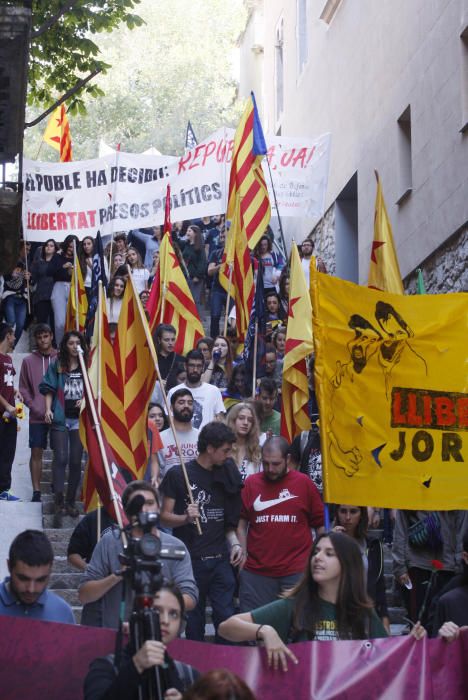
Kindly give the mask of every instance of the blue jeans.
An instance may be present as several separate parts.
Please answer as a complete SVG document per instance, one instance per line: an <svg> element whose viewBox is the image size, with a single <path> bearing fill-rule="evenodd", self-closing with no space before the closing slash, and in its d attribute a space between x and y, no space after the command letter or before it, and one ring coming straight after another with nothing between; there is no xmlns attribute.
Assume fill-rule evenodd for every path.
<svg viewBox="0 0 468 700"><path fill-rule="evenodd" d="M199 559L192 559L194 577L199 590L199 598L196 608L187 614L186 638L198 641L204 641L206 598L209 596L213 612L213 623L217 632L219 624L235 613L233 600L235 589L235 578L229 561L225 558L222 559L210 559L203 561ZM216 634L215 643L228 643Z"/></svg>
<svg viewBox="0 0 468 700"><path fill-rule="evenodd" d="M27 310L27 303L25 299L13 295L9 295L4 302L4 313L6 321L8 324L15 327L15 345L17 344L22 334L25 325Z"/></svg>

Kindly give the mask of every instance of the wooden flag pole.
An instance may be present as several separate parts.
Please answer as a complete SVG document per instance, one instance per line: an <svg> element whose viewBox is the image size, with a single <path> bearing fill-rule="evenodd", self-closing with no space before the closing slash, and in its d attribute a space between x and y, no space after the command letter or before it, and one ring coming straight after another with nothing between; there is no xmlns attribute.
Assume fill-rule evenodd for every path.
<svg viewBox="0 0 468 700"><path fill-rule="evenodd" d="M189 479L176 431L169 403L159 368L157 356L152 338L150 332L147 320L142 308L141 301L137 295L132 277L129 269L129 282L132 286L138 309L142 322L147 342L156 371L166 409L167 415L176 445L177 451L180 461L189 499L191 505L194 505L194 502ZM195 523L198 534L201 535L202 531L199 518L195 518Z"/></svg>
<svg viewBox="0 0 468 700"><path fill-rule="evenodd" d="M98 280L98 312L96 321L98 325L98 344L96 349L97 355L98 370L97 377L97 391L98 413L99 418L101 421L102 411L102 398L101 394L102 390L101 355L102 343L102 310L101 306L102 302L103 288L102 281ZM97 501L97 540L100 540L102 532L101 510L102 502L98 494Z"/></svg>
<svg viewBox="0 0 468 700"><path fill-rule="evenodd" d="M27 303L28 313L31 314L31 304L30 285L29 280L30 279L26 278ZM25 257L25 269L26 273L29 273L28 256L26 245L27 243L26 235L25 237L24 235L23 242Z"/></svg>
<svg viewBox="0 0 468 700"><path fill-rule="evenodd" d="M228 320L229 308L230 296L232 285L233 268L233 264L230 262L229 267L228 285L227 296L225 308L225 312L224 325L223 333L224 337L227 337L227 330Z"/></svg>
<svg viewBox="0 0 468 700"><path fill-rule="evenodd" d="M252 399L255 399L256 391L256 384L257 362L257 358L258 336L258 322L256 319L255 324L254 347L254 360L253 364L252 387Z"/></svg>
<svg viewBox="0 0 468 700"><path fill-rule="evenodd" d="M93 425L97 437L106 476L118 524L120 529L123 530L123 524L120 511L116 505L117 497L114 488L112 478L103 440L101 427L94 403L89 378L84 360L84 356L83 349L78 344L78 355L80 366L82 372L84 384L86 401L91 410ZM124 532L122 532L122 537L124 542L124 546L127 546L127 540Z"/></svg>
<svg viewBox="0 0 468 700"><path fill-rule="evenodd" d="M75 290L74 288L75 298L75 330L79 332L80 328L79 327L79 291L78 289L77 258L76 242L73 238L74 263L74 279L75 285L74 283Z"/></svg>

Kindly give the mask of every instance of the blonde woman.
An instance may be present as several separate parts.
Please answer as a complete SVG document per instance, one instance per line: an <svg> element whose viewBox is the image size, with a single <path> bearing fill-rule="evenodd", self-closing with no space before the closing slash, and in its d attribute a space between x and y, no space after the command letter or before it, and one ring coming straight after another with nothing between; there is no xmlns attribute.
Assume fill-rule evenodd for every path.
<svg viewBox="0 0 468 700"><path fill-rule="evenodd" d="M132 276L137 294L139 295L142 291L148 289L148 281L150 274L149 270L145 268L140 253L134 248L129 248L127 252L127 263L130 267Z"/></svg>
<svg viewBox="0 0 468 700"><path fill-rule="evenodd" d="M243 481L249 476L256 473L261 470L260 432L258 421L253 408L249 403L243 402L233 405L227 416L226 423L233 431L236 437L236 441L233 445L233 458L237 465Z"/></svg>

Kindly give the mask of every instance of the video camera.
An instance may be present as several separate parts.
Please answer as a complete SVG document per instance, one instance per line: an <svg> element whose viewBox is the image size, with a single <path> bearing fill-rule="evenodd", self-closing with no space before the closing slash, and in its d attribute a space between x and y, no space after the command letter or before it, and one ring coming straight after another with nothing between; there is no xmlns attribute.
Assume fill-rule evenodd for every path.
<svg viewBox="0 0 468 700"><path fill-rule="evenodd" d="M161 559L182 560L186 554L185 547L169 545L163 546L159 537L152 533L153 529L159 526L159 514L143 512L144 498L140 495L136 495L131 501L127 510L127 516L134 522L126 528L128 543L123 553L119 555L119 561L124 567L121 573L126 581L137 596L141 595L154 597L163 584ZM143 532L142 537L138 538L132 536L133 527L139 527Z"/></svg>

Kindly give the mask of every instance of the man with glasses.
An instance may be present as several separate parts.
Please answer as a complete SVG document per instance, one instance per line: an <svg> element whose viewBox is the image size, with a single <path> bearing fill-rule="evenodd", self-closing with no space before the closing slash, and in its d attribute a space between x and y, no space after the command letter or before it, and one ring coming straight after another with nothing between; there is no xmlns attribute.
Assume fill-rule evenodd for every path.
<svg viewBox="0 0 468 700"><path fill-rule="evenodd" d="M187 377L185 382L178 385L169 391L168 398L170 400L173 394L180 389L189 389L193 397L193 416L192 423L193 427L200 430L206 424L214 420L220 420L225 412L225 409L220 390L216 386L200 381L204 370L204 360L202 352L198 350L193 350L186 354L186 361Z"/></svg>

